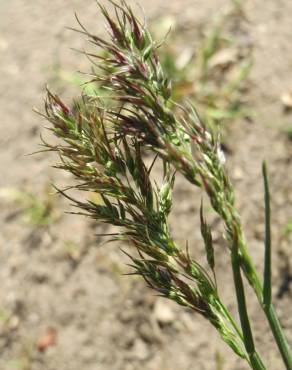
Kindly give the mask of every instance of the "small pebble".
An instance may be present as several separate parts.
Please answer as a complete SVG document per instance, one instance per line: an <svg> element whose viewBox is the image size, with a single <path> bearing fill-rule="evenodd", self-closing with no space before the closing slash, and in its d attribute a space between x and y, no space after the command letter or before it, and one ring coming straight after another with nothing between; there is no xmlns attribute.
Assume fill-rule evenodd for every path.
<svg viewBox="0 0 292 370"><path fill-rule="evenodd" d="M161 300L157 300L154 307L154 315L157 321L162 324L168 324L172 323L175 319L175 315L173 310L170 306L170 305L165 302Z"/></svg>

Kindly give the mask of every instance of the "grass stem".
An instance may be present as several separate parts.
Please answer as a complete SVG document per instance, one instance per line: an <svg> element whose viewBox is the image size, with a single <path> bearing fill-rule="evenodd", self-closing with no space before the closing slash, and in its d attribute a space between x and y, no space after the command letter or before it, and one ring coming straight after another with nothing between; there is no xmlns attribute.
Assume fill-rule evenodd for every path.
<svg viewBox="0 0 292 370"><path fill-rule="evenodd" d="M274 337L277 344L282 357L283 361L285 364L287 370L292 370L292 355L291 350L287 341L283 333L280 323L278 319L273 305L271 304L265 308L264 309L267 318Z"/></svg>
<svg viewBox="0 0 292 370"><path fill-rule="evenodd" d="M255 347L247 309L244 287L241 274L240 263L239 249L238 240L238 234L235 230L234 235L235 237L233 247L231 251L231 259L233 274L234 284L236 293L238 309L244 341L245 347L249 357L251 367L256 370L262 370L266 369L261 360L255 349Z"/></svg>
<svg viewBox="0 0 292 370"><path fill-rule="evenodd" d="M263 300L264 306L269 306L271 302L271 274L272 276L271 267L271 231L270 208L270 196L268 179L266 163L264 161L262 168L264 182L265 214L265 255L264 272L263 295Z"/></svg>

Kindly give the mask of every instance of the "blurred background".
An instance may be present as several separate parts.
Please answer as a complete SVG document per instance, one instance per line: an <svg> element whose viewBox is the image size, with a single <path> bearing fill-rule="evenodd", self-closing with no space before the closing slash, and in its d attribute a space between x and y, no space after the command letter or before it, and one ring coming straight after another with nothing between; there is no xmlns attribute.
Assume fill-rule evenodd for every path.
<svg viewBox="0 0 292 370"><path fill-rule="evenodd" d="M71 176L51 168L56 159L53 154L26 155L40 149L40 133L48 135L45 130L46 122L31 110L35 107L42 112L46 84L70 103L79 94L85 78L75 71L90 71L90 62L72 49L90 49L83 36L65 28L77 27L74 11L89 30L100 35L104 34L104 24L94 0L50 1L0 0L0 205L0 370L194 370L240 370L247 369L220 340L213 328L198 315L155 296L139 278L122 275L130 271L127 258L122 255L117 244L104 244L105 240L94 236L106 228L80 217L63 214L71 208L67 201L53 194L52 183L62 186L72 183ZM291 287L292 277L292 173L291 169L292 139L292 60L291 56L292 26L292 2L288 0L247 0L243 2L228 0L139 0L154 36L160 42L172 27L160 52L162 64L173 81L174 94L177 100L190 99L198 109L202 118L211 125L221 127L223 144L230 175L236 187L237 204L241 214L250 250L258 269L262 269L263 243L263 189L261 175L261 163L264 158L269 166L273 216L273 291L276 307L290 343L292 343ZM172 232L177 242L184 243L187 236L192 253L198 260L203 259L203 246L200 239L198 212L200 204L200 194L178 177L172 221ZM271 369L283 369L278 354L251 291L248 302L259 348ZM234 311L235 300L227 255L219 227L215 234L219 288L229 308ZM135 2L129 1L140 16L144 14ZM218 221L216 216L209 214L210 220L216 229Z"/></svg>

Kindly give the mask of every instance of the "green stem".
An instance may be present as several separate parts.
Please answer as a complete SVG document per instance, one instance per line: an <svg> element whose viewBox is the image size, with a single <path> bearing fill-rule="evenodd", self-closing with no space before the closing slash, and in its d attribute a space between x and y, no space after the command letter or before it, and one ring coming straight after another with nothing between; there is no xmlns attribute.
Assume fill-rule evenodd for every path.
<svg viewBox="0 0 292 370"><path fill-rule="evenodd" d="M259 356L257 352L256 351L250 355L250 363L253 369L256 370L265 370L266 368Z"/></svg>
<svg viewBox="0 0 292 370"><path fill-rule="evenodd" d="M287 341L284 334L278 319L274 308L272 304L266 305L264 303L263 288L252 261L248 255L245 246L241 245L240 251L241 255L241 266L250 284L254 290L267 319L277 345L282 357L284 363L285 363L287 370L292 370L292 355L291 350ZM252 279L250 278L252 275Z"/></svg>
<svg viewBox="0 0 292 370"><path fill-rule="evenodd" d="M241 274L240 265L240 259L238 245L238 232L234 230L234 241L233 246L231 252L231 258L234 282L236 293L238 309L244 341L244 344L249 357L251 367L255 370L262 370L266 369L255 349L253 337L248 315L246 302L243 283Z"/></svg>
<svg viewBox="0 0 292 370"><path fill-rule="evenodd" d="M240 251L242 258L242 267L248 279L256 294L268 321L275 340L287 369L292 370L292 353L284 334L274 308L271 302L271 228L270 196L268 178L266 165L264 161L262 169L264 181L265 199L265 255L264 278L263 288L255 268L249 256L244 242L242 233L240 236L241 243L240 247Z"/></svg>
<svg viewBox="0 0 292 370"><path fill-rule="evenodd" d="M270 200L270 195L268 179L266 163L263 162L262 170L263 174L264 184L264 188L265 210L265 255L264 272L263 295L264 306L269 306L271 303L271 279L272 275L271 266L271 223Z"/></svg>
<svg viewBox="0 0 292 370"><path fill-rule="evenodd" d="M292 370L292 355L291 350L283 333L280 323L278 319L274 308L272 304L271 305L264 307L263 308L267 318L269 322L270 327L272 331L277 344L281 354L287 370Z"/></svg>

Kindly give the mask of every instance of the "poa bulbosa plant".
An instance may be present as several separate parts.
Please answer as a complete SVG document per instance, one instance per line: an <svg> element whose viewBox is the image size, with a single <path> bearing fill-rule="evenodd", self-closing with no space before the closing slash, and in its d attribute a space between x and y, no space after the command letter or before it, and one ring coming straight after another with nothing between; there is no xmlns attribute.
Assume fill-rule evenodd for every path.
<svg viewBox="0 0 292 370"><path fill-rule="evenodd" d="M161 295L193 310L207 320L218 332L227 345L253 369L262 370L266 368L256 348L245 298L244 278L250 284L267 319L286 368L292 370L292 356L274 309L271 297L271 251L269 186L266 165L263 165L265 204L265 236L264 277L260 277L249 254L239 216L235 204L235 192L225 167L225 159L220 144L220 134L207 127L199 118L191 102L181 105L172 100L171 82L165 74L157 56L158 44L152 39L145 23L139 20L124 0L118 3L110 1L114 16L101 4L99 8L108 25L108 37L104 39L90 32L79 22L78 32L86 36L97 49L96 53L85 53L92 63L90 78L104 92L103 96L82 94L72 107L63 102L57 95L47 90L44 116L51 124L50 129L58 139L57 145L43 142L44 150L57 152L60 157L56 167L72 173L76 180L74 188L83 192L99 194L103 202L86 201L73 198L67 188L56 190L69 199L77 209L76 213L116 227L116 233L110 236L115 240L127 242L132 248L129 257L133 273L141 276L149 286ZM177 172L195 187L200 187L209 199L211 205L224 225L224 233L233 273L234 289L240 321L239 325L224 304L218 292L215 268L216 263L213 245L212 230L204 214L203 203L200 212L201 232L209 268L207 272L190 254L188 247L178 245L171 236L168 219L172 209L172 193ZM152 171L155 161L161 161L163 169L163 182L160 186L153 180ZM154 159L152 165L145 166L144 152L152 154Z"/></svg>

